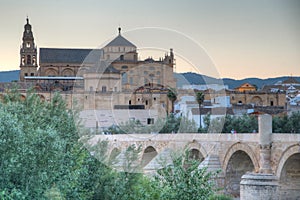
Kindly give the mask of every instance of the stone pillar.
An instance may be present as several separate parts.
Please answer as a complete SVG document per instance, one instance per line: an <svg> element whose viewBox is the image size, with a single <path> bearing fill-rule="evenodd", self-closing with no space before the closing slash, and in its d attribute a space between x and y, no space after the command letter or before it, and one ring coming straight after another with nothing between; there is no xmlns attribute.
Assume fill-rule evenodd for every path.
<svg viewBox="0 0 300 200"><path fill-rule="evenodd" d="M260 156L260 161L259 159L260 167L259 172L262 173L272 173L271 164L270 166L271 152L271 148L272 140L271 142L272 126L272 117L269 115L260 115L258 121L259 119L259 136Z"/></svg>
<svg viewBox="0 0 300 200"><path fill-rule="evenodd" d="M272 117L269 115L260 115L258 123L259 123L259 144L260 148L259 155L260 158L259 163L260 167L259 169L259 173L248 173L242 176L242 179L240 183L240 200L279 200L278 191L278 180L276 176L272 174L271 161L271 150L272 140L271 136L272 132Z"/></svg>

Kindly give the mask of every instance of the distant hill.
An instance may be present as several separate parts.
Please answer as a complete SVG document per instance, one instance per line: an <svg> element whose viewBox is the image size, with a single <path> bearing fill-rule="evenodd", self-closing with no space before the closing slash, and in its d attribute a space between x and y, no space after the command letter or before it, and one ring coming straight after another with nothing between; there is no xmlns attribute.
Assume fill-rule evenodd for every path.
<svg viewBox="0 0 300 200"><path fill-rule="evenodd" d="M280 77L264 79L254 78L249 78L238 80L228 78L218 79L204 75L199 74L190 72L186 72L188 73L175 73L175 77L177 80L177 87L188 84L196 84L194 85L203 84L221 84L228 85L229 89L233 89L237 87L246 82L255 85L259 88L261 88L265 85L269 85L274 84L279 81L283 81L287 79L288 77L289 76L284 76ZM13 71L6 71L0 72L0 82L10 82L14 81L19 80L19 76L20 70L15 70ZM294 77L296 80L300 82L300 77Z"/></svg>
<svg viewBox="0 0 300 200"><path fill-rule="evenodd" d="M249 78L238 80L228 78L218 79L211 77L203 75L190 72L189 72L187 73L176 74L175 76L177 79L177 87L179 87L185 84L208 84L219 83L219 84L223 82L224 85L228 85L229 89L233 89L239 86L244 83L249 83L253 85L255 85L259 88L261 88L265 85L271 85L276 83L279 81L283 81L290 77L284 76L280 77L263 79L255 78ZM294 78L298 81L300 82L300 77L292 77Z"/></svg>
<svg viewBox="0 0 300 200"><path fill-rule="evenodd" d="M10 82L19 80L19 76L20 70L16 70L12 71L6 71L0 72L0 82Z"/></svg>

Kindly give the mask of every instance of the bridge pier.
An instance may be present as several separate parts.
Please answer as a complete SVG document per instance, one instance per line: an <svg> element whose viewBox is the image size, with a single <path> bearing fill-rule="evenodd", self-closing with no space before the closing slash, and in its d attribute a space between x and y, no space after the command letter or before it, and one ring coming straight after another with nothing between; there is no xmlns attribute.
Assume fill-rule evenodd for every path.
<svg viewBox="0 0 300 200"><path fill-rule="evenodd" d="M221 169L222 169L221 165L220 160L218 155L215 155L211 154L213 155L209 155L199 164L198 169L207 168L208 173L209 172L215 172L220 170ZM222 193L223 191L225 180L225 176L223 170L221 170L218 174L214 179L214 181L216 185L220 191L218 192Z"/></svg>
<svg viewBox="0 0 300 200"><path fill-rule="evenodd" d="M278 180L276 176L272 172L271 163L271 159L272 135L272 117L269 115L260 115L258 120L259 126L259 146L260 144L259 157L260 157L259 162L260 167L259 169L259 173L247 173L243 175L240 184L240 196L241 200L275 200L279 199L278 192Z"/></svg>

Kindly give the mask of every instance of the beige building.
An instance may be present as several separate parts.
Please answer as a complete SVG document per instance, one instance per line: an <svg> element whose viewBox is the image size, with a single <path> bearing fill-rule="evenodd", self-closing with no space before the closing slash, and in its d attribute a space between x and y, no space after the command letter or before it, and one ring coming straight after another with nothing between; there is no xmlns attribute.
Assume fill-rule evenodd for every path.
<svg viewBox="0 0 300 200"><path fill-rule="evenodd" d="M61 91L70 107L76 101L85 110L94 110L129 109L150 110L163 110L164 113L171 111L171 103L167 97L168 89L176 87L176 81L173 75L173 71L175 63L174 53L172 49L161 58L157 60L150 58L143 60L138 60L138 51L135 45L122 36L121 32L121 28L118 28L118 35L111 41L101 49L40 48L38 52L34 43L33 30L27 17L22 40L22 44L20 52L20 83L33 86L40 94L45 99L50 100L53 91ZM39 63L36 61L39 53Z"/></svg>

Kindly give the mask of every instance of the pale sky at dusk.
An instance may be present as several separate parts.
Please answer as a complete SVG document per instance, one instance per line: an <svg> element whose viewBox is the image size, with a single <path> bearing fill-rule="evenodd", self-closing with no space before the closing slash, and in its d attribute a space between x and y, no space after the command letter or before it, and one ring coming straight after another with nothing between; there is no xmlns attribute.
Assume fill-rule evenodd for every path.
<svg viewBox="0 0 300 200"><path fill-rule="evenodd" d="M300 77L300 0L188 0L184 1L174 0L161 1L157 0L117 0L53 0L49 1L35 0L0 0L0 23L1 29L0 46L0 71L19 69L19 50L26 17L28 14L37 47L76 48L95 48L116 35L118 26L122 27L125 37L138 46L142 37L149 37L141 31L130 34L130 30L140 29L144 27L160 27L164 30L173 30L184 34L187 38L191 38L200 45L212 60L220 76L240 79L248 77L257 77L262 78L293 75ZM174 41L167 43L174 46L160 46L165 49L174 48L174 52L180 54L195 65L205 65L205 63L193 63L202 57L197 54L192 45L177 38L176 34L169 39ZM169 40L165 35L168 31L161 34L156 30L156 34L148 33L154 41L152 47L157 47L156 43L165 44L162 40ZM178 56L176 70L180 72L193 70L188 64L181 62ZM190 55L186 55L177 48L191 49ZM144 47L152 44L144 43ZM125 32L129 30L127 38Z"/></svg>

